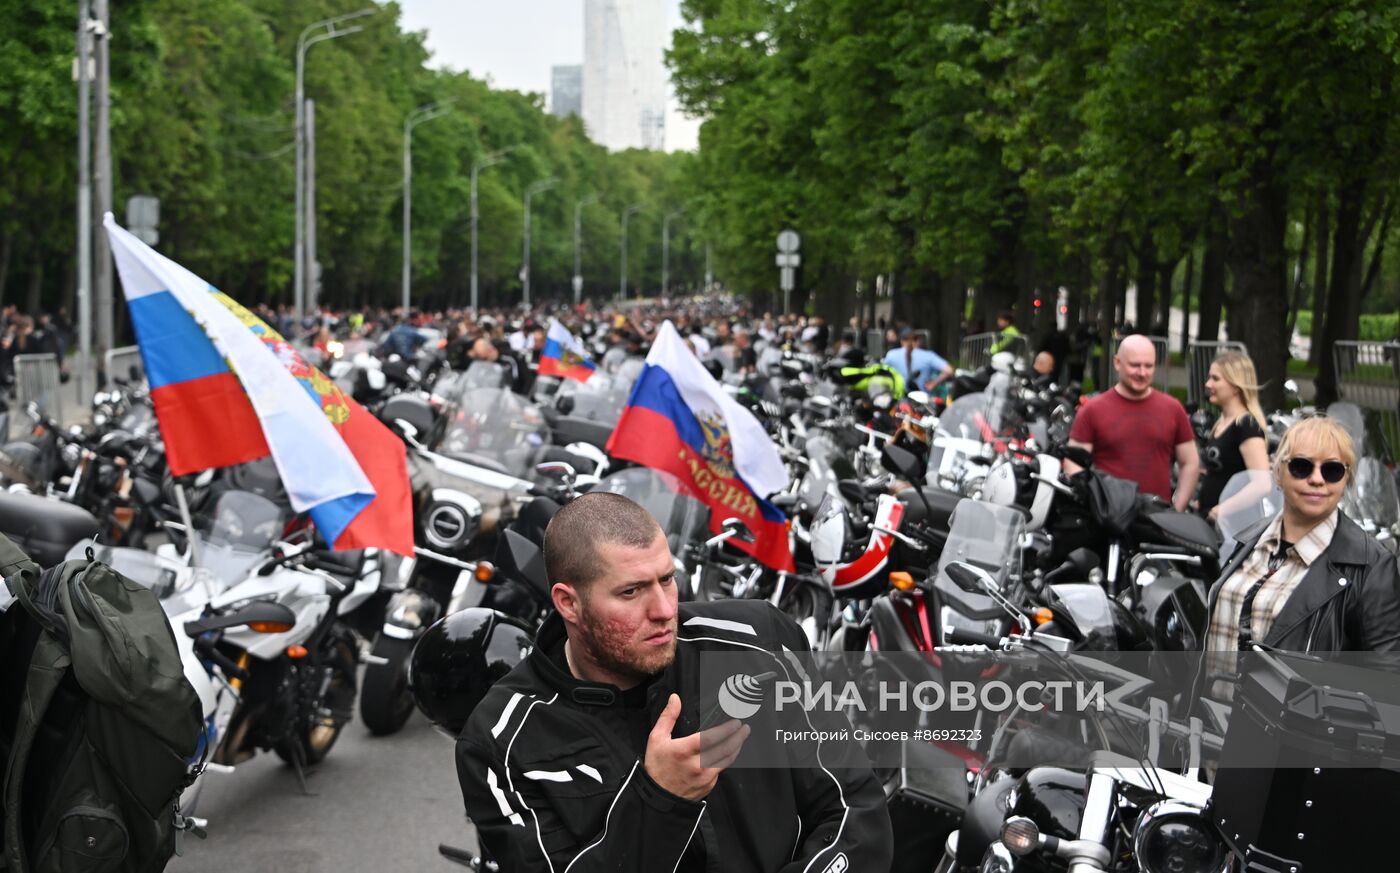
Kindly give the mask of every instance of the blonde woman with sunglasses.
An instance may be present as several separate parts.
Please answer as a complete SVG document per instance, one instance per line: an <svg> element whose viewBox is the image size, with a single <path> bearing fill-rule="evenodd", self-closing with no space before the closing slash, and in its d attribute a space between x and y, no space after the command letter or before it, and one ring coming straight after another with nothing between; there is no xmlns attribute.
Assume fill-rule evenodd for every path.
<svg viewBox="0 0 1400 873"><path fill-rule="evenodd" d="M1245 530L1210 595L1210 623L1206 644L1206 668L1209 675L1233 675L1237 653L1256 643L1283 650L1306 652L1349 651L1392 651L1400 649L1400 577L1396 557L1339 510L1339 503L1352 478L1357 460L1350 435L1334 420L1320 416L1297 421L1283 436L1272 469L1285 498L1282 512ZM1229 689L1215 684L1213 697L1229 697Z"/></svg>

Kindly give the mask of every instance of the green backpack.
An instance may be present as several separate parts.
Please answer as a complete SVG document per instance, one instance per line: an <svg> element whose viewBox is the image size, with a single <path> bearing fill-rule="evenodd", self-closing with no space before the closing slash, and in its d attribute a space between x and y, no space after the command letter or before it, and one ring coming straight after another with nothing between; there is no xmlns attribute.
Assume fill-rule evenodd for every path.
<svg viewBox="0 0 1400 873"><path fill-rule="evenodd" d="M0 534L0 571L16 601L0 619L0 760L4 760L3 801L4 823L0 869L8 873L140 873L162 870L173 853L179 828L178 797L191 780L189 763L198 748L203 726L200 700L185 676L174 634L155 594L103 564L89 559L68 561L42 572L7 538Z"/></svg>

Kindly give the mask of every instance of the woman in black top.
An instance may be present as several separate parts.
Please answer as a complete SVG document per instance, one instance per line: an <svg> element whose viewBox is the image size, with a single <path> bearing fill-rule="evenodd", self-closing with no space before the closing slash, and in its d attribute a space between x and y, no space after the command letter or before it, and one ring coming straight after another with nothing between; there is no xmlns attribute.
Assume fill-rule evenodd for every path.
<svg viewBox="0 0 1400 873"><path fill-rule="evenodd" d="M1211 365L1205 387L1210 402L1219 407L1221 412L1202 453L1202 463L1206 472L1201 484L1198 501L1199 512L1212 522L1216 521L1222 491L1231 477L1246 470L1256 470L1261 482L1267 482L1268 456L1267 442L1262 425L1265 420L1259 404L1255 369L1250 358L1242 352L1231 351L1220 354Z"/></svg>

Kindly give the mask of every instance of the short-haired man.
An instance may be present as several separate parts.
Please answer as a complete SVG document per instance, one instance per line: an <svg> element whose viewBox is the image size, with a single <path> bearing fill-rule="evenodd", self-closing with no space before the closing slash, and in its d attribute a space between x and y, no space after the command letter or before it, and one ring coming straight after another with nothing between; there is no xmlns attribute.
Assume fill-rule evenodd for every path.
<svg viewBox="0 0 1400 873"><path fill-rule="evenodd" d="M906 327L900 334L901 347L892 349L886 355L882 362L901 373L908 391L921 390L932 392L954 375L954 369L934 351L920 347L920 335Z"/></svg>
<svg viewBox="0 0 1400 873"><path fill-rule="evenodd" d="M1089 400L1079 411L1071 429L1069 445L1087 450L1092 456L1096 469L1137 483L1141 491L1169 500L1178 511L1185 511L1194 494L1201 469L1194 433L1184 409L1174 397L1155 390L1152 385L1156 362L1156 348L1146 336L1131 335L1123 339L1113 361L1120 379L1113 388ZM1172 460L1177 464L1177 484L1174 495L1171 485ZM1079 466L1067 460L1066 472L1078 472Z"/></svg>
<svg viewBox="0 0 1400 873"><path fill-rule="evenodd" d="M703 652L748 653L807 649L804 634L793 621L761 600L678 604L674 565L665 535L646 510L621 495L589 492L559 510L545 535L545 559L555 611L541 626L533 653L495 686L473 713L457 744L457 766L466 806L484 845L506 873L730 871L741 873L797 873L828 870L888 871L891 863L891 829L882 788L868 768L727 769L741 752L750 728L733 719L697 734L695 712L716 698L700 693L699 664Z"/></svg>

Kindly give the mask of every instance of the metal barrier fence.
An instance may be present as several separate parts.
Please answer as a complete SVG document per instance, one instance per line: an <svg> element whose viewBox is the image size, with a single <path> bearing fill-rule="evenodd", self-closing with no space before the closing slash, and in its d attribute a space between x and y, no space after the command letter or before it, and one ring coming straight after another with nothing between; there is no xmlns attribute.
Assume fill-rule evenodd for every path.
<svg viewBox="0 0 1400 873"><path fill-rule="evenodd" d="M866 354L873 360L881 360L886 352L884 340L884 331L877 329L867 329L866 334Z"/></svg>
<svg viewBox="0 0 1400 873"><path fill-rule="evenodd" d="M1400 460L1400 342L1337 341L1332 350L1340 398L1369 410L1374 417L1376 432L1382 442L1377 453L1391 461Z"/></svg>
<svg viewBox="0 0 1400 873"><path fill-rule="evenodd" d="M1168 338L1159 336L1148 336L1147 338L1152 342L1156 353L1156 368L1154 374L1153 385L1160 391L1166 391L1169 384L1169 369L1170 365L1169 344ZM1113 348L1113 357L1117 356L1118 349L1121 345L1123 338L1119 338L1114 341ZM1113 380L1113 372L1110 366L1110 380Z"/></svg>
<svg viewBox="0 0 1400 873"><path fill-rule="evenodd" d="M1206 397L1204 384L1209 374L1209 366L1219 354L1229 351L1236 351L1247 354L1247 349L1244 343L1236 341L1193 341L1188 345L1187 358L1188 381L1187 386L1188 402L1200 406L1206 404Z"/></svg>
<svg viewBox="0 0 1400 873"><path fill-rule="evenodd" d="M65 423L64 393L59 362L53 353L19 354L14 360L14 402L11 408L8 421L9 439L17 439L29 433L33 424L26 411L31 403L36 405L40 412L59 423Z"/></svg>
<svg viewBox="0 0 1400 873"><path fill-rule="evenodd" d="M998 334L993 332L968 335L962 339L959 347L958 366L964 369L975 370L989 363L991 355L990 349L997 339Z"/></svg>
<svg viewBox="0 0 1400 873"><path fill-rule="evenodd" d="M104 357L104 372L108 381L117 376L135 383L141 382L145 379L144 364L137 346L128 346L108 350Z"/></svg>

